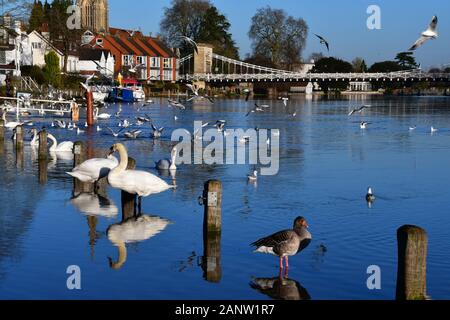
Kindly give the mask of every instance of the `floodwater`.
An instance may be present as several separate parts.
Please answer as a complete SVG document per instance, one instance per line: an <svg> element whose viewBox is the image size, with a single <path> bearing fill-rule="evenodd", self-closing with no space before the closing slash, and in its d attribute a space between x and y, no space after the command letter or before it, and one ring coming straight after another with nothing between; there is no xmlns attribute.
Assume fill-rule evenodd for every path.
<svg viewBox="0 0 450 320"><path fill-rule="evenodd" d="M55 130L49 127L51 119L31 118L37 127L44 125L60 140L86 140L92 154L104 154L114 142L123 142L139 168L158 174L154 169L154 161L168 157L171 149L170 135L174 129L183 128L192 131L194 120L227 120L229 128L271 128L280 130L280 169L278 175L260 177L256 185L247 182L246 175L253 170L253 165L180 165L176 175L177 189L143 199L143 212L147 217L130 226L122 224L120 191L108 187L105 197L85 195L72 199L73 180L64 173L72 168L72 160L57 159L48 163L47 176L39 175L36 157L26 141L23 155L16 155L9 139L0 153L0 299L263 299L282 298L325 299L394 299L397 267L396 230L405 223L422 226L429 235L428 292L432 299L450 299L449 191L450 187L450 98L441 97L389 98L359 96L330 101L304 98L292 99L286 109L280 101L257 101L274 106L270 111L245 117L245 113L254 103L241 100L218 100L214 105L197 101L183 112L168 108L165 99L137 112L138 105L123 106L124 116L133 119L137 115L149 114L157 125L167 127L161 141L151 141L149 125L143 125L143 137L133 141L111 137L106 126L117 129L118 119L100 121L102 132L87 132L78 136L75 131ZM292 226L294 218L300 215L307 217L313 237L311 245L302 253L290 259L289 280L279 283L277 257L252 253L249 244L261 237ZM222 237L214 249L220 249L220 260L210 262L211 273L204 273L203 209L197 201L208 179L221 179L224 188ZM367 285L367 268L372 265L381 267L382 290L368 290ZM67 290L67 267L77 265L81 271L81 290ZM365 194L368 186L373 186L377 199L371 209L366 205ZM351 109L362 104L373 105L361 115L346 116ZM358 127L361 119L372 123L365 132ZM119 106L110 106L105 112L114 114ZM429 133L431 125L440 129L436 134ZM258 290L258 285L276 288L272 290ZM173 182L171 176L162 176L169 183ZM408 131L412 125L417 125L416 131Z"/></svg>

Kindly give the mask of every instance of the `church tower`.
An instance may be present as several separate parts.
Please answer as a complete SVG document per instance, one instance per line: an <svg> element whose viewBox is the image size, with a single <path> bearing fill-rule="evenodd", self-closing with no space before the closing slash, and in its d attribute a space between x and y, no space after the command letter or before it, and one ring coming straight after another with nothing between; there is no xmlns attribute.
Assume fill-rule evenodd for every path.
<svg viewBox="0 0 450 320"><path fill-rule="evenodd" d="M108 0L77 0L77 4L81 9L81 15L82 27L83 29L98 33L107 33L109 30L109 9Z"/></svg>

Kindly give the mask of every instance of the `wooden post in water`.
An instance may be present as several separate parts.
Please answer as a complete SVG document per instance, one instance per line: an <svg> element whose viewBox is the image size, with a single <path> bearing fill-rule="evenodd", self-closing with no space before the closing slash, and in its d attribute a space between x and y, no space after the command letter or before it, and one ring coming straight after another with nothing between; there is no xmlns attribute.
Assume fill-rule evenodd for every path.
<svg viewBox="0 0 450 320"><path fill-rule="evenodd" d="M14 130L16 138L15 144L16 146L16 150L23 150L23 146L24 146L23 142L24 136L24 130L22 125L18 125Z"/></svg>
<svg viewBox="0 0 450 320"><path fill-rule="evenodd" d="M5 126L5 123L3 119L0 119L0 143L4 143Z"/></svg>
<svg viewBox="0 0 450 320"><path fill-rule="evenodd" d="M86 117L88 126L90 127L94 125L94 108L93 106L94 102L93 93L91 90L87 90L86 93L86 104L87 102Z"/></svg>
<svg viewBox="0 0 450 320"><path fill-rule="evenodd" d="M216 180L211 180L205 183L203 195L204 203L204 230L209 233L210 232L221 232L221 228L222 194L222 185L220 181Z"/></svg>
<svg viewBox="0 0 450 320"><path fill-rule="evenodd" d="M47 134L45 129L42 129L39 133L39 143L38 156L38 160L47 160L48 156L48 145Z"/></svg>
<svg viewBox="0 0 450 320"><path fill-rule="evenodd" d="M397 286L397 291L396 296L397 300L423 300L427 299L426 290L426 277L427 265L426 265L428 246L428 239L426 231L420 227L407 225L402 227L397 231L398 247L398 263Z"/></svg>
<svg viewBox="0 0 450 320"><path fill-rule="evenodd" d="M202 264L202 268L204 273L204 277L207 281L216 283L220 282L222 274L221 265L221 231L222 189L222 185L220 181L215 180L211 180L205 183L203 195L203 204L205 208L204 213L204 228L203 232L204 248L204 252Z"/></svg>
<svg viewBox="0 0 450 320"><path fill-rule="evenodd" d="M122 214L122 222L123 222L133 217L137 214L136 209L137 199L137 195L135 194L130 194L124 191L121 192ZM136 161L132 158L128 157L128 163L127 170L134 170L136 167Z"/></svg>
<svg viewBox="0 0 450 320"><path fill-rule="evenodd" d="M83 142L79 141L78 141L74 143L73 155L74 153L74 162L73 166L74 168L79 165L83 163L86 159L86 152L85 147ZM90 183L86 183L82 182L75 178L74 179L74 195L78 195L82 193L90 193L94 191L94 185Z"/></svg>

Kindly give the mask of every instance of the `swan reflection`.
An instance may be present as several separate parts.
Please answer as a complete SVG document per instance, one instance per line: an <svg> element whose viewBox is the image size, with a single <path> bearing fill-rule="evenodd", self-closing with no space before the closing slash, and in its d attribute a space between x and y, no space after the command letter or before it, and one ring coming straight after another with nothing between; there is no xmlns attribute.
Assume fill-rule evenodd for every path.
<svg viewBox="0 0 450 320"><path fill-rule="evenodd" d="M278 277L270 278L255 278L250 284L251 287L261 293L273 299L278 300L312 300L307 290L303 287L295 280L282 276L282 272Z"/></svg>
<svg viewBox="0 0 450 320"><path fill-rule="evenodd" d="M119 211L118 207L109 199L99 195L91 193L83 193L75 197L70 200L71 204L73 205L82 213L89 216L99 216L103 217L112 218L118 215Z"/></svg>
<svg viewBox="0 0 450 320"><path fill-rule="evenodd" d="M140 215L142 216L133 217L124 221L121 223L110 226L107 231L108 238L118 249L119 258L115 263L112 258L108 258L111 269L119 270L125 263L127 259L127 253L126 244L141 242L145 241L164 231L171 222L168 220L156 216Z"/></svg>

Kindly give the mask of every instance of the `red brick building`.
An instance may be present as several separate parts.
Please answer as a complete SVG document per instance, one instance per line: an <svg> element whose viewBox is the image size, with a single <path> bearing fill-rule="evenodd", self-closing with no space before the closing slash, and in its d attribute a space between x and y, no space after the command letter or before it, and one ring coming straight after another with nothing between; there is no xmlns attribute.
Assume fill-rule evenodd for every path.
<svg viewBox="0 0 450 320"><path fill-rule="evenodd" d="M116 74L120 72L126 72L131 68L136 69L135 77L139 80L150 81L155 81L159 80L166 81L176 81L177 77L177 58L175 52L164 44L160 39L143 35L141 32L130 31L122 29L109 28L109 34L97 34L90 43L91 48L110 50L115 59L115 66L114 70Z"/></svg>

